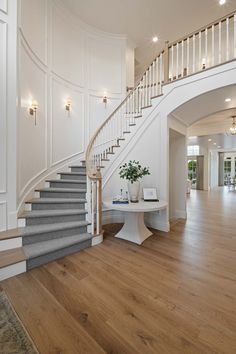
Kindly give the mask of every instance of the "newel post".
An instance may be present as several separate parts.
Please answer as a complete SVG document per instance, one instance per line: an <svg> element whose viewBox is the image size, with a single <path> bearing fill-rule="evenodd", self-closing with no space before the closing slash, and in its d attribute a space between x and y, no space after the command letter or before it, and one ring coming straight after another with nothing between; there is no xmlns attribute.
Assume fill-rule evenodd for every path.
<svg viewBox="0 0 236 354"><path fill-rule="evenodd" d="M168 83L169 81L169 41L167 41L165 42L164 57L164 83Z"/></svg>
<svg viewBox="0 0 236 354"><path fill-rule="evenodd" d="M96 229L97 235L100 235L102 232L102 175L99 168L98 168L96 173L97 183L96 187L97 187L97 208L96 214L97 216L96 225L97 223L97 231Z"/></svg>

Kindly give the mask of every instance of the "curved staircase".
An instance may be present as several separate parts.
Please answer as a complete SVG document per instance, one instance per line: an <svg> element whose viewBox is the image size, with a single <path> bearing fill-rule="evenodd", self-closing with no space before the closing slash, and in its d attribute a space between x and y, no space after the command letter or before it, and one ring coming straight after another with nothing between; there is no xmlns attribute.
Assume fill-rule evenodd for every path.
<svg viewBox="0 0 236 354"><path fill-rule="evenodd" d="M227 63L236 59L236 13L234 12L172 43L166 42L166 47L154 60L148 68L136 86L110 116L102 124L91 139L87 148L85 162L80 166L70 166L71 171L59 173L59 179L46 181L46 187L36 191L36 198L26 202L26 210L19 218L19 229L0 232L0 280L91 246L100 243L103 237L102 226L102 180L105 168L110 163L121 146L129 143L129 136L135 133L142 119L144 110L152 107L153 98L163 95L163 86L186 77L217 66Z"/></svg>

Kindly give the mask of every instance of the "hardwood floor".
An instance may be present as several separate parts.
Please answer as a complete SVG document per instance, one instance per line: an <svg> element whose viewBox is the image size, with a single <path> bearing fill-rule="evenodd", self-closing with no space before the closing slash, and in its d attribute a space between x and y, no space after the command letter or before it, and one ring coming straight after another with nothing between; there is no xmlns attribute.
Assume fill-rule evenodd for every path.
<svg viewBox="0 0 236 354"><path fill-rule="evenodd" d="M236 193L219 190L211 193L193 191L188 203L188 220L175 222L168 234L157 232L140 246L116 239L112 237L120 225L112 225L106 228L106 238L103 244L97 246L2 282L1 285L8 295L16 311L42 354L62 353L79 354L105 353L176 354L196 354L209 353L236 354L236 348L236 209Z"/></svg>

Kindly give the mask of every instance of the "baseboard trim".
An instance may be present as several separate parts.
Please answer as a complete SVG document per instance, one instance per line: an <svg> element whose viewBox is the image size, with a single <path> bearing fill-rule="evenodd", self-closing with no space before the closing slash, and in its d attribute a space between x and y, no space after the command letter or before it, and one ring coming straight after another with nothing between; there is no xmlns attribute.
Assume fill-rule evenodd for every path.
<svg viewBox="0 0 236 354"><path fill-rule="evenodd" d="M95 246L103 242L103 231L101 234L97 235L92 238L92 246Z"/></svg>
<svg viewBox="0 0 236 354"><path fill-rule="evenodd" d="M22 261L15 264L10 265L0 269L0 281L4 280L19 274L26 272L26 261Z"/></svg>

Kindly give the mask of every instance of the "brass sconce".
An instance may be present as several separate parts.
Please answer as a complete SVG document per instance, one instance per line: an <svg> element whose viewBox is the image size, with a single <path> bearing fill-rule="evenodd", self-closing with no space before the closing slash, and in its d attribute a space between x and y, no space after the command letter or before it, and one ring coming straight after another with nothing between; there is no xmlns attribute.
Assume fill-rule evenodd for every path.
<svg viewBox="0 0 236 354"><path fill-rule="evenodd" d="M28 110L30 115L31 115L34 117L35 123L35 127L37 122L36 119L36 114L38 107L38 102L35 100L33 100L30 105Z"/></svg>
<svg viewBox="0 0 236 354"><path fill-rule="evenodd" d="M107 94L105 91L102 99L102 100L105 105L105 108L108 100Z"/></svg>
<svg viewBox="0 0 236 354"><path fill-rule="evenodd" d="M205 70L206 68L206 58L203 58L202 61L202 70Z"/></svg>
<svg viewBox="0 0 236 354"><path fill-rule="evenodd" d="M69 114L71 110L71 100L72 99L68 98L65 105L65 108L68 113Z"/></svg>

